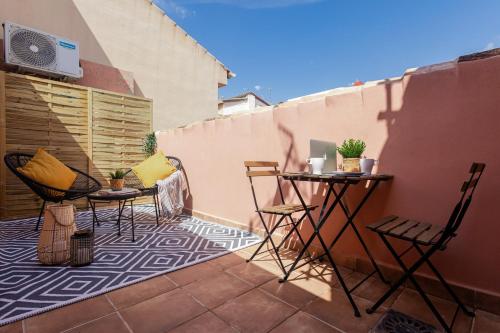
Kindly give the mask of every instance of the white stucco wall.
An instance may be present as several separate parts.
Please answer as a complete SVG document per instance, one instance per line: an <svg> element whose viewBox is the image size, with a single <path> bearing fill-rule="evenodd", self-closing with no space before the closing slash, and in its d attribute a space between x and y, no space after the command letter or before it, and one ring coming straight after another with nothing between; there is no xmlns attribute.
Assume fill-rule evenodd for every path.
<svg viewBox="0 0 500 333"><path fill-rule="evenodd" d="M238 113L249 112L253 111L257 108L264 107L268 105L264 103L251 94L248 94L245 99L237 100L232 101L232 100L225 101L219 111L219 115L229 115Z"/></svg>

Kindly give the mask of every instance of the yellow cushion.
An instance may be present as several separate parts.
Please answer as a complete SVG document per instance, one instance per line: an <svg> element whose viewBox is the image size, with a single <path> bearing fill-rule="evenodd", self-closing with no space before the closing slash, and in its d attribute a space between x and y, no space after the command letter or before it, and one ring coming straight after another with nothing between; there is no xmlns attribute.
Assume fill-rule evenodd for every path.
<svg viewBox="0 0 500 333"><path fill-rule="evenodd" d="M34 180L39 183L58 189L67 190L72 186L77 176L77 174L53 156L48 153L43 149L39 148L33 158L22 167L18 167L17 169L20 173L29 178Z"/></svg>
<svg viewBox="0 0 500 333"><path fill-rule="evenodd" d="M156 184L156 181L164 179L169 176L177 170L164 155L161 151L160 151L145 160L136 166L132 167L132 169L135 174L141 181L146 188L151 187Z"/></svg>

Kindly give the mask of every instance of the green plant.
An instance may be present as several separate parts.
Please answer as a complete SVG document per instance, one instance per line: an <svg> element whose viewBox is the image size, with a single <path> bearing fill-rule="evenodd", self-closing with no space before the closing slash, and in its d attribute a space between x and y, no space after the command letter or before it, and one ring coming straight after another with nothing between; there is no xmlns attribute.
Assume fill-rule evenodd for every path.
<svg viewBox="0 0 500 333"><path fill-rule="evenodd" d="M111 179L123 179L125 175L125 172L123 170L119 170L119 169L113 172L110 172L109 175Z"/></svg>
<svg viewBox="0 0 500 333"><path fill-rule="evenodd" d="M143 140L143 145L142 149L147 158L155 154L157 146L157 142L156 137L154 132L146 135L146 136Z"/></svg>
<svg viewBox="0 0 500 333"><path fill-rule="evenodd" d="M337 150L343 158L360 158L363 152L365 151L366 145L364 141L360 140L352 139L353 138L346 140L345 139L341 146L337 148Z"/></svg>

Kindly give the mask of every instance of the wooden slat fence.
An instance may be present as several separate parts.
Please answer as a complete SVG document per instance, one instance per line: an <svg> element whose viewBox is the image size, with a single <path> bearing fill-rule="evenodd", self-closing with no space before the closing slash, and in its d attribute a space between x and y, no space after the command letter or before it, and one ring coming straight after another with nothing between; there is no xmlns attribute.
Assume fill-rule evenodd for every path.
<svg viewBox="0 0 500 333"><path fill-rule="evenodd" d="M152 130L152 100L119 94L101 90L23 75L0 72L0 154L2 158L5 153L14 151L34 153L38 147L42 147L64 162L94 176L106 185L108 173L114 169L127 168L144 159L141 149L144 136ZM35 195L6 168L2 160L0 167L0 218L34 216L40 207L41 200ZM85 200L75 202L79 208L87 205Z"/></svg>

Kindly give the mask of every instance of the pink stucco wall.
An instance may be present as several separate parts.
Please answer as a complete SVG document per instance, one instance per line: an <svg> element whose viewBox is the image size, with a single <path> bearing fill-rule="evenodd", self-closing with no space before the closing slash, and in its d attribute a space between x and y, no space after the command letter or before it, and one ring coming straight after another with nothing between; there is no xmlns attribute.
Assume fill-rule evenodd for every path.
<svg viewBox="0 0 500 333"><path fill-rule="evenodd" d="M253 228L258 226L248 181L243 165L243 160L278 160L283 170L291 171L304 170L309 151L309 139L313 138L340 142L349 137L360 138L367 142L367 156L380 160L378 171L395 175L394 181L380 187L358 219L360 227L385 214L397 214L433 223L445 223L458 197L458 191L472 161L484 161L488 166L457 238L452 241L448 250L435 256L435 262L452 282L488 292L500 293L500 266L497 258L500 253L500 221L497 209L500 202L500 156L499 152L500 122L500 56L486 59L461 63L451 68L421 74L405 75L401 80L392 80L288 107L282 106L271 111L233 118L208 121L185 128L159 133L159 145L164 152L181 158L187 172L192 196L187 204L195 210L235 221ZM361 227L363 234L379 260L391 262L387 252L377 237ZM353 241L353 233L349 230L336 250L349 255L363 255L360 246ZM267 178L256 184L261 188L259 195L266 204L278 197L274 185ZM312 201L318 203L324 189L303 183L302 189ZM336 221L343 215L338 211L322 234L325 239L332 239L339 227ZM355 201L363 190L363 186L359 186L349 193L349 200ZM288 200L296 199L292 189L285 183Z"/></svg>
<svg viewBox="0 0 500 333"><path fill-rule="evenodd" d="M80 62L84 72L84 77L73 83L81 85L115 92L125 94L134 95L138 95L143 97L141 91L136 91L133 73L109 66L96 63L91 61L81 60Z"/></svg>

